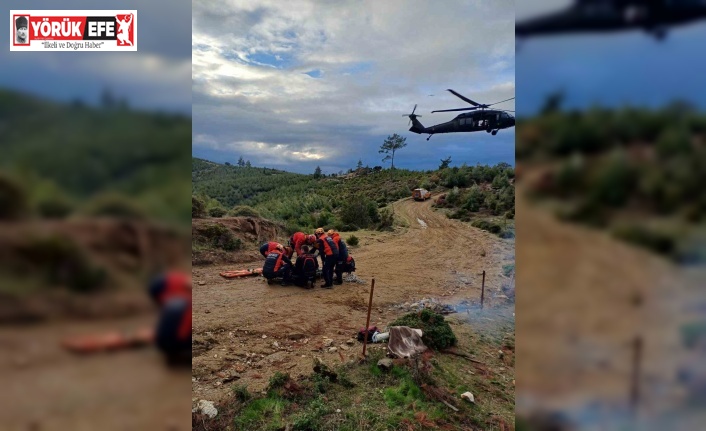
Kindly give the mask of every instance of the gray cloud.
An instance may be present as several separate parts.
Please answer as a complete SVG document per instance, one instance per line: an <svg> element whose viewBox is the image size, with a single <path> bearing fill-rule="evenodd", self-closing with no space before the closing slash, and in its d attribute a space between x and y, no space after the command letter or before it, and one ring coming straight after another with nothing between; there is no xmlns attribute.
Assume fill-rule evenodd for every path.
<svg viewBox="0 0 706 431"><path fill-rule="evenodd" d="M482 102L493 102L514 97L514 4L510 1L451 1L440 3L413 1L362 2L270 1L195 1L193 8L193 78L194 154L223 161L236 159L241 155L254 163L307 172L318 164L329 166L334 171L351 167L361 158L370 160L370 165L380 164L377 149L388 134L397 133L409 138L398 163L419 156L425 159L409 163L409 167L434 168L439 148L451 151L454 162L511 162L514 158L514 129L504 130L494 137L484 133L436 135L428 144L423 137L408 132L407 119L402 117L417 103L422 122L429 125L449 120L454 114L428 114L431 110L468 106L445 91L449 87ZM514 109L510 101L500 107Z"/></svg>
<svg viewBox="0 0 706 431"><path fill-rule="evenodd" d="M138 51L122 53L48 52L11 52L6 48L0 51L0 62L4 71L0 76L0 86L31 92L43 96L63 100L80 98L92 103L97 100L103 88L108 87L122 97L126 97L133 106L150 109L163 109L190 112L191 108L191 20L191 1L156 0L148 2L129 0L110 5L97 5L95 1L85 0L64 0L60 5L51 0L36 0L30 3L15 1L6 9L53 10L133 9L138 11ZM0 25L0 34L9 34L9 20L1 20Z"/></svg>

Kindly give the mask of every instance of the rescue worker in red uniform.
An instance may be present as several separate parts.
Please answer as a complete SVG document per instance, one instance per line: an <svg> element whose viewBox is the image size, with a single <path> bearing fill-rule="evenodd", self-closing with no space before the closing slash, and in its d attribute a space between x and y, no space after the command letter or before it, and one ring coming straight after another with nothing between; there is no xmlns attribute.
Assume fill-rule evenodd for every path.
<svg viewBox="0 0 706 431"><path fill-rule="evenodd" d="M276 242L266 242L268 243L263 243L260 248L260 253L266 258L268 254L282 246L280 243Z"/></svg>
<svg viewBox="0 0 706 431"><path fill-rule="evenodd" d="M167 361L170 365L191 365L192 319L192 286L190 274L178 271L172 271L153 280L150 285L149 290L150 296L160 309L160 314L155 335L155 343L158 349L164 354Z"/></svg>
<svg viewBox="0 0 706 431"><path fill-rule="evenodd" d="M262 275L267 279L269 284L272 279L280 277L284 279L281 284L284 286L289 284L291 276L292 266L290 259L286 255L282 246L267 255L265 262L263 266Z"/></svg>
<svg viewBox="0 0 706 431"><path fill-rule="evenodd" d="M332 229L327 232L327 235L333 239L337 246L339 251L338 258L334 270L335 276L334 284L339 285L343 284L342 276L344 271L347 266L346 264L348 257L348 250L345 241L341 238L339 233Z"/></svg>
<svg viewBox="0 0 706 431"><path fill-rule="evenodd" d="M322 288L333 289L333 271L338 259L339 250L335 242L324 232L323 228L317 228L315 232L317 239L317 248L322 258L323 263L322 274L324 281Z"/></svg>
<svg viewBox="0 0 706 431"><path fill-rule="evenodd" d="M294 252L296 252L297 256L301 256L303 254L301 246L305 245L313 245L316 241L316 237L313 235L308 235L302 232L297 232L291 236L289 240L289 246L292 247ZM294 253L289 254L290 260Z"/></svg>

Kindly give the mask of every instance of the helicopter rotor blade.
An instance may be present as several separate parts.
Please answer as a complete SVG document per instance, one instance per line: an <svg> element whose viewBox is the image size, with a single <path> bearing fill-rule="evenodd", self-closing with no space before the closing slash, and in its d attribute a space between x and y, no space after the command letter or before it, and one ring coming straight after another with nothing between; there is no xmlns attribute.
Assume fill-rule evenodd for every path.
<svg viewBox="0 0 706 431"><path fill-rule="evenodd" d="M458 93L451 89L447 89L447 90L459 98L476 107L480 106L482 105L478 103L473 101Z"/></svg>
<svg viewBox="0 0 706 431"><path fill-rule="evenodd" d="M515 97L508 99L498 102L493 103L489 105L486 106L490 106L501 103L511 100L515 99Z"/></svg>
<svg viewBox="0 0 706 431"><path fill-rule="evenodd" d="M432 111L432 113L439 112L443 112L462 111L470 111L478 109L477 107L472 107L470 108L464 108L454 109L442 110L438 110Z"/></svg>
<svg viewBox="0 0 706 431"><path fill-rule="evenodd" d="M408 124L409 125L411 125L413 119L419 117L423 116L421 115L414 114L417 108L417 104L415 104L413 110L411 114L406 114L402 116L404 117L408 117L410 120Z"/></svg>

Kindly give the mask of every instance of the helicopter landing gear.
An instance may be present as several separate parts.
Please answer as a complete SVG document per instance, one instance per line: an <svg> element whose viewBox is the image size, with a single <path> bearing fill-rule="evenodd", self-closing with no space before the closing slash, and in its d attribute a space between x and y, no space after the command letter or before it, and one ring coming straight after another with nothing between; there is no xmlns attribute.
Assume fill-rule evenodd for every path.
<svg viewBox="0 0 706 431"><path fill-rule="evenodd" d="M492 130L491 134L494 136L497 134L498 130Z"/></svg>

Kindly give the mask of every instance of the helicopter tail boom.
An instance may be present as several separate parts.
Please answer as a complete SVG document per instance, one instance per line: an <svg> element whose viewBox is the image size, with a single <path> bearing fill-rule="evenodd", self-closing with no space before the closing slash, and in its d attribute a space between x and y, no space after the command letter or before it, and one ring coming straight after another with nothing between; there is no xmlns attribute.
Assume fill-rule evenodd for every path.
<svg viewBox="0 0 706 431"><path fill-rule="evenodd" d="M416 118L417 116L413 114L412 113L409 117L412 123L412 127L408 130L410 131L418 134L425 133L425 126Z"/></svg>

